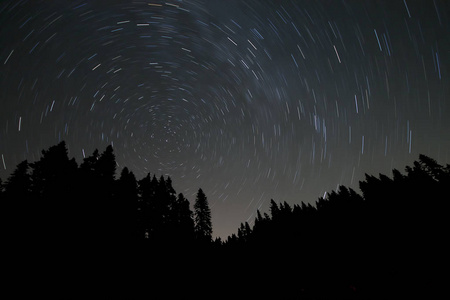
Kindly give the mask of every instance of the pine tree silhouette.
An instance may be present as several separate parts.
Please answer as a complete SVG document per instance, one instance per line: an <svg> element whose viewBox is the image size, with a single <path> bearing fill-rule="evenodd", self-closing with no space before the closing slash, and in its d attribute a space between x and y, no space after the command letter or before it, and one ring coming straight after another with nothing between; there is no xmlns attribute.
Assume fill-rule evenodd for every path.
<svg viewBox="0 0 450 300"><path fill-rule="evenodd" d="M264 266L262 276L258 277L258 272L254 273L259 283L269 273L278 275L272 277L272 288L265 291L265 296L272 294L277 297L294 297L298 296L329 299L342 298L403 297L407 295L426 295L436 289L438 271L433 269L442 263L446 255L442 238L446 233L447 224L443 199L448 199L446 189L449 183L450 171L449 164L445 167L428 157L421 155L412 167L406 167L406 176L394 169L392 178L382 174L377 177L366 174L365 180L360 182L361 196L353 190L342 186L317 200L315 207L304 202L294 205L293 210L287 202L277 204L274 200L270 200L270 216L257 211L253 227L249 231L243 223L238 229L238 234L229 236L223 246L231 251L238 249L235 259L245 257L246 261L237 262L248 265L248 256L254 256L255 251L263 257L273 257ZM295 289L300 284L301 290Z"/></svg>
<svg viewBox="0 0 450 300"><path fill-rule="evenodd" d="M69 239L76 229L76 221L77 217L75 208L77 199L77 185L76 176L78 166L75 159L69 159L66 145L64 140L57 145L51 147L47 150L43 150L41 158L37 161L30 164L31 168L31 192L33 200L35 204L33 213L36 219L37 226L32 228L30 234L37 238L48 239Z"/></svg>
<svg viewBox="0 0 450 300"><path fill-rule="evenodd" d="M188 244L193 242L195 237L194 232L194 227L193 214L190 208L189 202L182 193L179 193L177 199L172 208L172 212L174 220L174 239L178 240L181 244L182 243Z"/></svg>
<svg viewBox="0 0 450 300"><path fill-rule="evenodd" d="M114 202L110 205L113 205L114 216L115 222L113 222L114 226L111 235L112 238L118 238L123 240L128 239L132 239L136 228L136 204L138 200L138 191L137 182L134 174L125 167L121 171L120 177L115 184Z"/></svg>
<svg viewBox="0 0 450 300"><path fill-rule="evenodd" d="M162 202L158 197L160 196L157 191L159 184L157 179L155 175L153 175L152 180L145 185L141 185L141 189L145 189L146 193L142 193L145 230L145 237L153 241L157 241L161 233L163 225L164 213Z"/></svg>
<svg viewBox="0 0 450 300"><path fill-rule="evenodd" d="M31 185L31 180L29 172L29 165L26 159L18 164L16 168L6 181L3 186L5 190L3 196L5 200L9 202L14 201L27 203L30 199Z"/></svg>
<svg viewBox="0 0 450 300"><path fill-rule="evenodd" d="M152 237L155 229L155 220L156 220L154 216L155 212L155 198L157 183L156 176L151 177L149 172L146 177L139 181L138 182L139 199L138 202L138 226L137 231L138 238L143 239Z"/></svg>
<svg viewBox="0 0 450 300"><path fill-rule="evenodd" d="M137 216L136 239L146 239L149 225L147 221L150 207L150 200L153 195L153 191L151 185L151 179L149 172L146 177L138 181L138 189L137 210Z"/></svg>
<svg viewBox="0 0 450 300"><path fill-rule="evenodd" d="M103 188L103 184L101 178L101 172L98 160L100 157L99 151L95 149L92 155L83 159L78 171L79 193L78 206L80 213L84 216L83 220L79 225L79 237L88 240L100 239L99 238L106 233L100 229L104 224L103 220L105 212L105 192Z"/></svg>
<svg viewBox="0 0 450 300"><path fill-rule="evenodd" d="M113 148L111 145L108 145L104 152L101 154L98 160L98 168L100 171L100 176L106 180L110 182L114 181L115 178L116 168L115 156Z"/></svg>
<svg viewBox="0 0 450 300"><path fill-rule="evenodd" d="M397 170L392 170L392 178L382 174L376 176L368 175L359 183L361 195L352 189L342 186L318 199L315 204L304 202L292 206L288 203L270 200L268 214L257 210L254 222L242 222L236 232L223 241L217 237L213 243L211 213L206 196L202 190L198 189L192 213L189 202L182 193L177 195L171 179L148 174L138 182L129 168L123 168L117 180L115 176L117 164L112 146L108 146L101 155L97 149L78 166L74 159L69 159L67 146L62 142L43 151L38 161L31 163L22 161L5 181L0 181L0 197L2 205L2 219L6 221L4 239L13 237L40 245L48 241L103 239L130 239L134 235L136 239L143 241L139 258L147 264L144 270L154 270L155 259L163 259L172 265L164 271L166 276L172 276L181 269L187 277L193 268L203 268L211 274L208 279L214 278L213 271L240 274L252 270L252 279L265 289L256 289L245 280L231 286L223 293L234 297L237 292L248 297L259 298L308 298L335 299L398 298L421 295L427 298L442 285L437 278L444 272L443 262L446 257L446 238L448 225L446 203L450 178L450 165L440 165L433 159L423 155L402 173ZM191 247L207 247L212 257L221 257L214 263L202 254L188 259L186 254L168 255L174 251L162 251L157 255L149 254L155 249L188 251Z"/></svg>
<svg viewBox="0 0 450 300"><path fill-rule="evenodd" d="M42 150L42 156L39 161L31 164L32 170L31 176L32 182L32 189L35 197L49 201L55 201L63 195L67 193L68 195L75 190L70 180L74 177L77 167L75 159L69 160L67 147L64 141L55 146L50 147L48 150Z"/></svg>
<svg viewBox="0 0 450 300"><path fill-rule="evenodd" d="M16 168L6 181L2 186L1 190L5 189L1 196L2 204L2 220L8 220L7 224L8 224L5 235L11 239L16 239L21 236L25 237L30 229L28 225L33 218L35 218L36 209L34 201L32 201L31 194L31 180L29 172L29 165L26 159L18 164Z"/></svg>
<svg viewBox="0 0 450 300"><path fill-rule="evenodd" d="M116 218L117 215L115 206L113 201L115 181L115 176L117 164L116 164L114 151L112 146L108 145L105 150L100 156L97 162L98 166L99 176L98 182L100 195L99 202L100 215L99 222L96 226L98 230L99 238L109 239L113 238L112 228L117 221Z"/></svg>
<svg viewBox="0 0 450 300"><path fill-rule="evenodd" d="M212 232L211 213L207 199L207 198L202 189L199 189L196 198L194 206L194 211L195 229L196 239L201 242L208 242L208 243L212 241Z"/></svg>

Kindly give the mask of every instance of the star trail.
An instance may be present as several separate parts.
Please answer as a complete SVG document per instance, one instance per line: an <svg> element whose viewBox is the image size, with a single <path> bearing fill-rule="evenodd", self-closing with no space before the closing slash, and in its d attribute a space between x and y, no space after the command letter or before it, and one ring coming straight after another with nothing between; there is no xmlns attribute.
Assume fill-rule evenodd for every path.
<svg viewBox="0 0 450 300"><path fill-rule="evenodd" d="M0 13L0 177L5 180L21 160L38 161L41 151L65 139L70 153L79 163L97 148L101 151L109 144L113 145L120 170L127 165L140 179L148 173L171 176L176 190L183 193L192 202L199 187L203 189L211 205L214 235L224 237L236 231L240 222L252 221L258 209L266 212L271 198L293 204L303 201L313 203L320 197L342 185L356 187L365 174L390 173L391 169L410 165L422 152L443 163L450 163L450 2L445 0L316 1L224 0L123 1L23 1L1 1Z"/></svg>

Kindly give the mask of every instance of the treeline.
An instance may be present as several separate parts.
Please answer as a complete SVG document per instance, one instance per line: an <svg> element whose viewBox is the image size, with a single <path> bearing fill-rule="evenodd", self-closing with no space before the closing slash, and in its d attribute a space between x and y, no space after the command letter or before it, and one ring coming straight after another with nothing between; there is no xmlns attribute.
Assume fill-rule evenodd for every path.
<svg viewBox="0 0 450 300"><path fill-rule="evenodd" d="M120 176L116 178L117 164L112 146L108 146L101 154L97 149L78 166L74 158L69 159L66 145L64 141L43 151L39 161L29 163L26 159L20 163L4 183L0 179L0 200L3 218L10 221L6 231L9 237L21 239L111 239L146 240L155 244L180 243L207 243L212 241L212 232L211 215L206 195L199 188L192 212L189 202L182 193L177 195L173 187L171 177L149 175L138 181L132 171L125 167L120 171Z"/></svg>
<svg viewBox="0 0 450 300"><path fill-rule="evenodd" d="M0 200L2 219L7 220L4 237L26 241L65 240L121 240L142 241L136 255L144 275L140 276L140 286L146 294L162 290L168 297L190 296L211 299L209 289L192 290L188 287L194 282L220 290L220 296L237 298L372 299L429 295L446 285L437 279L444 273L443 262L447 256L449 187L450 183L450 165L442 166L431 158L423 155L402 173L394 169L392 177L367 175L359 184L361 195L350 188L342 186L316 201L314 205L304 202L292 206L286 202L278 203L271 199L268 213L257 212L253 223L242 223L236 232L224 241L212 239L211 213L205 193L199 188L193 206L183 195L175 192L170 177L150 175L138 180L128 168L123 168L116 179L117 166L113 149L110 145L101 154L97 149L79 165L73 158L69 159L66 144L62 142L43 151L39 160L32 163L22 161L7 179L0 183ZM174 287L184 283L185 289L162 289L168 283ZM234 283L223 286L232 277ZM155 256L155 249L163 250ZM164 262L159 269L156 262Z"/></svg>
<svg viewBox="0 0 450 300"><path fill-rule="evenodd" d="M406 175L395 169L391 178L382 174L377 177L365 174L365 180L358 182L362 195L349 188L342 186L316 201L314 205L302 203L292 206L285 202L278 203L271 199L269 213L262 214L259 210L251 227L247 222L241 224L236 234L231 235L223 245L227 252L234 253L234 257L247 257L246 261L239 261L257 272L253 272L258 281L277 288L266 290L264 294L284 298L309 297L321 299L352 299L403 298L411 296L430 296L443 289L446 284L440 278L443 271L442 265L448 254L446 241L449 233L448 210L450 178L450 165L443 166L425 155L420 155L418 161L405 168ZM256 254L260 260L252 262L251 256ZM265 278L268 273L276 275Z"/></svg>
<svg viewBox="0 0 450 300"><path fill-rule="evenodd" d="M398 237L411 232L416 236L424 232L430 221L434 223L434 218L444 202L449 199L447 190L450 184L450 165L442 166L433 159L424 155L419 155L419 161L414 162L413 167L405 167L406 176L394 168L392 178L382 174L377 177L365 173L365 180L358 182L362 195L357 194L353 189L342 186L316 201L314 206L303 202L292 207L286 202L277 204L272 198L270 202L270 215L257 211L253 226L246 223L241 223L236 234L232 234L227 240L225 244L231 246L245 244L245 245L266 243L268 242L305 244L305 239L318 236L325 237L328 242L339 237L340 241L350 242L360 235L362 230L376 232L392 239L392 242L400 242ZM402 234L396 230L404 230Z"/></svg>

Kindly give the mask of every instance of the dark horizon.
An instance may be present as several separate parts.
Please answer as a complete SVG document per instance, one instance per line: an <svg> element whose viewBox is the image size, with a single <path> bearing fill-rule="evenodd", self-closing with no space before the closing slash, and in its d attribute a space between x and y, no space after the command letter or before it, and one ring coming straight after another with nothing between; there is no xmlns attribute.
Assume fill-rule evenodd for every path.
<svg viewBox="0 0 450 300"><path fill-rule="evenodd" d="M215 242L233 244L242 237L243 232L251 233L251 228L264 221L270 221L269 212L272 218L277 218L276 211L285 214L294 213L302 210L308 212L322 210L329 205L335 217L345 218L346 201L350 204L350 209L357 209L352 202L373 202L377 206L385 202L388 210L391 204L394 208L401 200L402 206L396 209L406 211L420 203L426 206L431 205L427 201L443 192L443 188L450 179L450 164L442 164L423 154L419 154L419 160L415 160L411 166L405 166L402 170L392 169L390 174L381 174L376 175L365 173L364 180L359 180L357 190L341 185L332 190L325 192L323 196L315 200L306 198L299 204L291 204L287 202L270 199L269 204L269 211L258 210L252 220L241 220L239 227L225 237L214 236L213 216L207 197L200 186L197 191L195 201L187 199L182 193L177 193L171 177L148 172L144 178L137 178L127 166L118 169L114 148L110 145L104 150L95 150L80 162L70 156L65 140L42 151L40 159L33 162L25 160L18 164L10 175L5 179L0 178L0 198L13 207L22 205L22 201L35 205L49 203L55 205L70 206L74 204L63 202L80 201L83 205L97 207L99 199L105 209L111 202L115 209L124 209L137 206L140 212L145 205L150 205L154 211L149 215L145 214L137 218L142 220L151 219L160 220L160 215L167 213L162 207L179 207L176 214L169 218L180 218L178 214L185 214L185 218L191 220L178 225L182 233L172 237L172 230L164 233L169 239L183 239L190 236L183 227L191 227L200 222L207 232L208 239ZM407 203L406 200L414 196L414 187L420 192L413 202ZM391 195L394 182L397 186L395 195ZM141 229L140 239L143 239L145 229ZM82 214L91 214L86 211L78 211ZM359 213L353 212L353 216L346 216L352 218ZM379 197L384 193L387 198ZM368 213L380 213L375 210ZM338 205L330 206L335 201ZM206 216L200 216L206 211ZM341 197L344 201L337 201ZM404 181L409 183L405 186ZM399 221L403 218L399 216Z"/></svg>
<svg viewBox="0 0 450 300"><path fill-rule="evenodd" d="M126 166L118 171L114 149L110 145L103 151L95 151L79 164L68 156L65 141L42 151L42 157L36 162L21 161L5 182L0 183L1 216L7 225L4 231L4 239L12 249L22 242L37 245L30 250L36 254L54 244L69 246L70 250L75 252L63 259L59 257L67 254L63 248L51 253L52 258L43 260L48 268L55 260L59 266L78 277L80 273L70 267L74 260L83 260L85 256L72 246L79 244L117 241L135 245L132 261L126 254L126 263L134 262L133 292L142 296L161 295L162 290L167 298L194 295L198 299L209 299L220 290L220 297L248 298L367 299L441 296L446 286L441 283L446 254L447 219L446 212L450 174L450 164L442 165L430 157L422 155L402 172L394 169L391 176L366 174L364 180L359 182L360 193L343 185L317 200L314 206L304 202L292 206L286 202L269 201L269 212L258 211L253 224L242 222L237 231L225 240L213 238L211 216L208 198L200 187L197 192L195 202L192 208L182 193L177 194L170 177L149 175L139 180ZM58 279L65 287L75 283L58 271ZM224 284L222 277L231 278L232 284ZM91 258L96 249L89 249L86 254ZM85 286L78 284L77 292ZM248 274L244 281L241 274Z"/></svg>
<svg viewBox="0 0 450 300"><path fill-rule="evenodd" d="M254 220L257 210L269 211L270 199L293 206L304 201L312 203L341 185L356 189L365 174L387 174L393 169L401 170L423 154L442 162L450 162L450 2L445 0L415 1L314 1L202 0L141 2L122 0L104 2L92 1L45 1L7 0L0 3L0 176L4 180L22 160L38 161L41 150L65 140L70 156L80 162L94 151L112 145L116 151L118 168L126 166L140 179L149 173L171 177L177 190L193 203L199 187L203 189L210 203L215 236L225 238L236 231L240 223Z"/></svg>

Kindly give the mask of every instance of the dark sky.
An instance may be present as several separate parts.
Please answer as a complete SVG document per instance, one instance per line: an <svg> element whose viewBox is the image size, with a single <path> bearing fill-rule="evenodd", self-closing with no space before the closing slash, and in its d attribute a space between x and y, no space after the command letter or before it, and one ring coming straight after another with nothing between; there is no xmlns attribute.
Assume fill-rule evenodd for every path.
<svg viewBox="0 0 450 300"><path fill-rule="evenodd" d="M199 186L206 192L212 211L214 235L224 237L236 231L240 222L252 221L258 208L265 213L271 198L289 203L312 202L341 185L356 187L365 174L389 174L394 167L402 170L422 153L448 164L450 159L450 0L353 0L293 1L240 0L100 1L14 1L0 1L0 177L6 179L21 160L39 160L40 151L65 139L70 153L79 163L97 147L102 152L109 143L114 146L119 169L128 166L140 180L147 172L171 176L176 190L185 194L192 204Z"/></svg>

